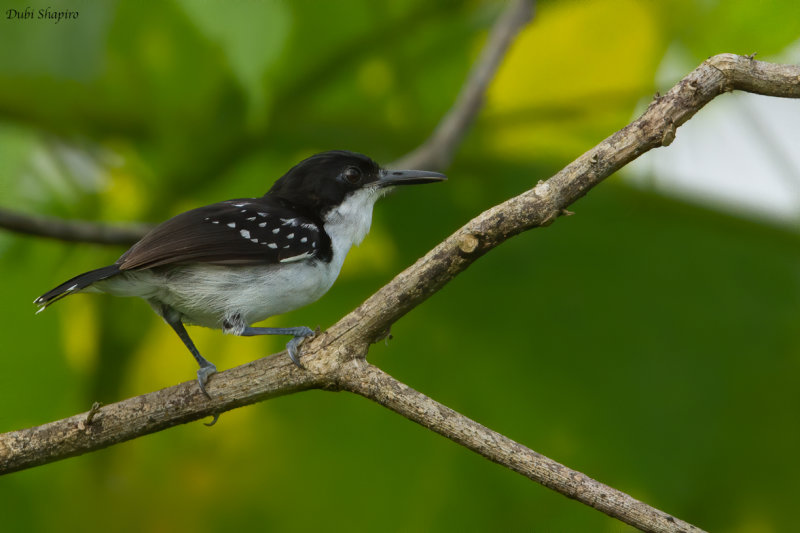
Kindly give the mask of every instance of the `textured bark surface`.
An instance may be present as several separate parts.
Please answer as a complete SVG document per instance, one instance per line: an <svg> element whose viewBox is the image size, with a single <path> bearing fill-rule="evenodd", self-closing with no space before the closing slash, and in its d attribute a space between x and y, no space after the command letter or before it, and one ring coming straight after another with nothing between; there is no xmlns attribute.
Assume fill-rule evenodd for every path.
<svg viewBox="0 0 800 533"><path fill-rule="evenodd" d="M195 380L104 406L52 423L0 435L0 475L100 449L144 435L274 397L313 388L320 388L323 384L314 374L299 370L287 357L261 359L229 370L213 378L210 399L201 392Z"/></svg>
<svg viewBox="0 0 800 533"><path fill-rule="evenodd" d="M201 394L193 381L100 408L92 414L86 413L38 427L0 434L0 473L11 472L103 448L126 440L276 396L313 388L349 391L360 394L488 458L546 486L645 531L699 531L698 529L549 459L473 421L406 386L366 362L369 344L384 336L391 324L429 297L485 253L519 232L553 223L569 205L621 167L652 148L671 144L677 129L715 96L737 89L778 97L800 97L800 67L763 63L744 56L722 54L705 61L663 96L658 96L640 118L594 147L548 180L474 218L329 329L302 344L305 370L295 368L286 356L264 358L215 375L208 385L211 401Z"/></svg>
<svg viewBox="0 0 800 533"><path fill-rule="evenodd" d="M359 369L347 378L346 386L348 390L366 397L436 432L481 455L547 487L646 531L671 531L700 532L699 528L675 518L598 481L565 466L471 420L396 380L376 367L369 365Z"/></svg>

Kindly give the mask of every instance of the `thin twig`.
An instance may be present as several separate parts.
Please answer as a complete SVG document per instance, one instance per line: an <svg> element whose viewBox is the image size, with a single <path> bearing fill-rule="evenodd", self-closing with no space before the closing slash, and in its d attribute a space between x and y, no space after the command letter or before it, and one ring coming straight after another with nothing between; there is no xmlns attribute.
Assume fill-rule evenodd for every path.
<svg viewBox="0 0 800 533"><path fill-rule="evenodd" d="M513 0L494 25L489 34L487 42L473 66L452 107L443 117L430 137L414 150L390 164L390 168L422 168L430 170L442 170L448 167L456 150L482 107L485 93L499 66L518 33L534 16L535 2L530 0Z"/></svg>
<svg viewBox="0 0 800 533"><path fill-rule="evenodd" d="M116 227L104 224L85 221L59 219L59 218L25 214L0 207L0 228L20 233L72 242L84 242L100 244L121 245L130 245L138 241L151 227L141 224Z"/></svg>

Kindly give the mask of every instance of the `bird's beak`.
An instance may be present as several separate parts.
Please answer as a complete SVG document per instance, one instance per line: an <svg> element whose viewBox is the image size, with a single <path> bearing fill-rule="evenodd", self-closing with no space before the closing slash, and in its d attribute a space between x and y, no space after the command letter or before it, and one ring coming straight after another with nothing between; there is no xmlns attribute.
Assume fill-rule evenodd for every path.
<svg viewBox="0 0 800 533"><path fill-rule="evenodd" d="M437 172L413 170L382 170L379 178L377 182L380 187L385 187L401 185L423 184L428 183L443 181L447 179L445 175Z"/></svg>

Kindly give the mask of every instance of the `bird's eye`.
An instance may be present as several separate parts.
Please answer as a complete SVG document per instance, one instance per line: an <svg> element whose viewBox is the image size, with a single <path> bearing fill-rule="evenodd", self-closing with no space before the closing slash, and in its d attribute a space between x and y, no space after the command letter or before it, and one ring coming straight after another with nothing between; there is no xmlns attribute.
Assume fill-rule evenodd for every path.
<svg viewBox="0 0 800 533"><path fill-rule="evenodd" d="M343 176L349 183L354 184L358 183L360 181L362 174L361 170L356 167L349 167L344 171Z"/></svg>

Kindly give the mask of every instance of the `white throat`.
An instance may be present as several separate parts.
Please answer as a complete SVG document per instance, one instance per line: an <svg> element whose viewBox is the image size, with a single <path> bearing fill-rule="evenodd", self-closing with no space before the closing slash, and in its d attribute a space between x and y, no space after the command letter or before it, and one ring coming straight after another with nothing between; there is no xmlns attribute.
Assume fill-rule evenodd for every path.
<svg viewBox="0 0 800 533"><path fill-rule="evenodd" d="M386 191L382 189L369 187L360 189L348 195L342 203L325 214L323 220L324 229L331 238L334 255L333 261L341 265L351 246L360 244L370 229L374 204Z"/></svg>

